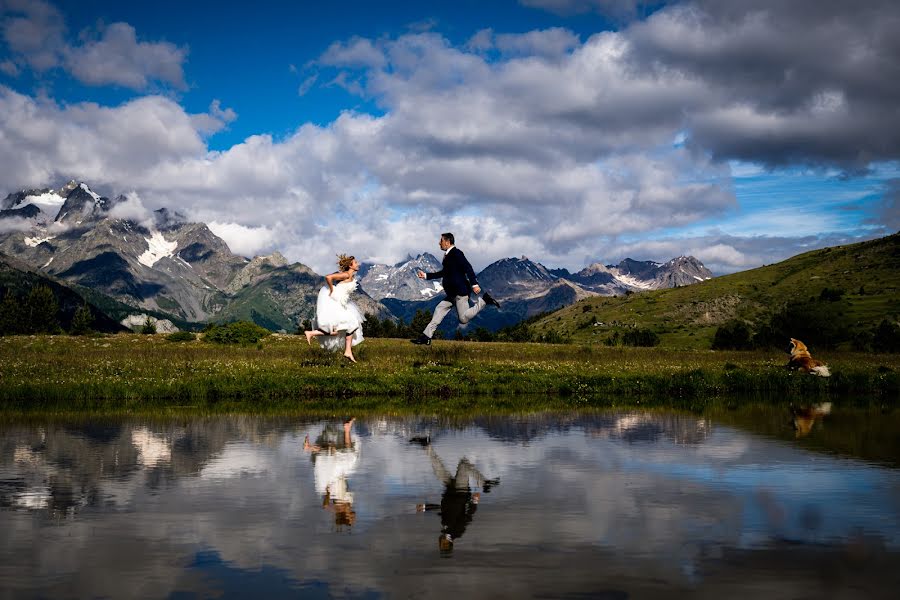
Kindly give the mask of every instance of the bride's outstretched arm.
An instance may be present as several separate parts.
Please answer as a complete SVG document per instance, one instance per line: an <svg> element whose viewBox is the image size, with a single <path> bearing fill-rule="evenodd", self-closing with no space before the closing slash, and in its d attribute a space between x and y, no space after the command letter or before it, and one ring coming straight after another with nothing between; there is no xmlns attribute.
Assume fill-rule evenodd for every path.
<svg viewBox="0 0 900 600"><path fill-rule="evenodd" d="M350 278L351 274L348 272L337 272L325 276L326 283L328 284L329 290L329 295L333 292L334 288L334 283L346 280Z"/></svg>

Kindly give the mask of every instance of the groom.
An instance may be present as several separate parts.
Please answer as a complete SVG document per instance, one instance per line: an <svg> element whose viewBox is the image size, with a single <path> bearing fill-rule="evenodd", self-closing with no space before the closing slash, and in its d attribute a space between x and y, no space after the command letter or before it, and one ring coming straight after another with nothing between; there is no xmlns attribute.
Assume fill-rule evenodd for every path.
<svg viewBox="0 0 900 600"><path fill-rule="evenodd" d="M452 308L455 306L460 324L466 324L487 305L500 306L498 302L487 293L480 297L476 296L481 292L473 269L461 250L455 247L453 233L442 233L438 246L444 251L443 268L435 273L416 272L420 279L443 279L442 284L447 297L436 306L432 320L418 338L411 340L414 344L429 345L436 329ZM469 306L469 296L473 291L476 295L475 306Z"/></svg>

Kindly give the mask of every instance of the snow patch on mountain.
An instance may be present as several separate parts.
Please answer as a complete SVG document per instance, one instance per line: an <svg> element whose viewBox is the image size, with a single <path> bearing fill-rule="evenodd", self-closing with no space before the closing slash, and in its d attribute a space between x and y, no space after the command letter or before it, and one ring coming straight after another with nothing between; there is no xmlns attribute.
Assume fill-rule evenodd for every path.
<svg viewBox="0 0 900 600"><path fill-rule="evenodd" d="M632 287L637 289L648 290L654 289L653 282L639 279L633 276L626 274L615 274L615 279L627 286Z"/></svg>
<svg viewBox="0 0 900 600"><path fill-rule="evenodd" d="M148 245L148 249L138 257L138 261L145 266L152 268L156 262L165 257L171 257L174 253L177 247L177 241L168 242L160 232L154 230L150 238L144 238Z"/></svg>
<svg viewBox="0 0 900 600"><path fill-rule="evenodd" d="M81 183L79 187L93 198L95 202L98 202L101 198L101 197L90 189L86 184L82 183Z"/></svg>
<svg viewBox="0 0 900 600"><path fill-rule="evenodd" d="M42 243L47 242L56 236L35 237L28 237L24 238L24 243L30 247L36 247Z"/></svg>

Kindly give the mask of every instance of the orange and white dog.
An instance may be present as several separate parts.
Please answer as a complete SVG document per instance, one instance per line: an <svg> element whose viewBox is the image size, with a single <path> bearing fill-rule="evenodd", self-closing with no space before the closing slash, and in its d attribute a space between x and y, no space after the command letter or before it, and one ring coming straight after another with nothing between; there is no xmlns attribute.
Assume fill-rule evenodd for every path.
<svg viewBox="0 0 900 600"><path fill-rule="evenodd" d="M791 348L791 357L787 366L791 369L796 369L808 373L824 377L828 377L831 375L829 369L823 362L812 358L805 344L797 339L790 338Z"/></svg>

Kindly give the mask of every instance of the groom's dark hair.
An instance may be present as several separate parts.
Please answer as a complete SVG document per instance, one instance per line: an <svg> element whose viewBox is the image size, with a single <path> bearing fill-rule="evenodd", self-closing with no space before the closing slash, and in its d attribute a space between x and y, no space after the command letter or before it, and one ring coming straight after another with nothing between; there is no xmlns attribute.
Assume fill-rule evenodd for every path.
<svg viewBox="0 0 900 600"><path fill-rule="evenodd" d="M442 233L441 236L444 239L448 241L451 245L455 244L454 236L452 233L448 232L446 233Z"/></svg>

